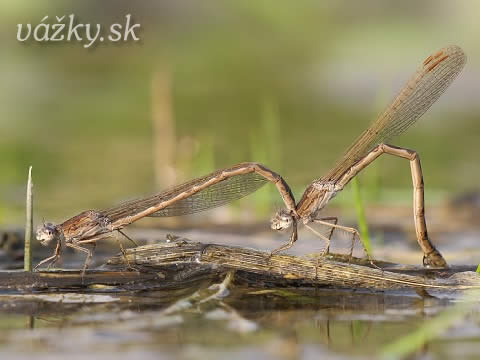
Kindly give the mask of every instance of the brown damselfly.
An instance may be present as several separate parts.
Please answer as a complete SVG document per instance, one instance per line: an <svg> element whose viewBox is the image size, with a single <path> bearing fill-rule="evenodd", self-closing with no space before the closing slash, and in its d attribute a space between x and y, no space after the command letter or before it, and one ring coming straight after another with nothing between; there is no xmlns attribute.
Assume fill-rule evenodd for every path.
<svg viewBox="0 0 480 360"><path fill-rule="evenodd" d="M359 236L357 230L337 225L337 217L322 218L320 212L335 195L340 191L362 170L383 154L388 154L409 160L414 191L414 218L417 240L424 253L424 266L446 267L447 263L439 252L430 241L428 236L425 218L424 203L424 185L419 156L416 151L385 144L392 138L403 133L420 118L441 95L456 77L464 66L466 58L461 48L457 46L449 46L438 51L424 60L420 67L393 101L379 117L356 139L336 165L321 178L312 182L305 191L295 210L286 209L278 212L272 220L271 225L273 229L282 230L293 226L290 242L274 251L289 249L297 239L297 222L301 221L309 229L327 242L326 252L328 252L331 234L327 237L316 231L308 224L317 223L328 227L341 229L352 233L354 239Z"/></svg>
<svg viewBox="0 0 480 360"><path fill-rule="evenodd" d="M128 201L111 208L103 210L87 210L73 217L58 225L47 223L38 228L36 237L44 246L56 240L56 247L53 255L41 261L36 268L45 263L53 264L59 259L63 245L86 253L87 257L84 265L83 273L87 267L92 256L92 250L84 246L89 245L95 246L96 242L102 239L111 237L117 233L124 236L136 245L135 241L126 235L122 230L126 226L144 217L162 217L186 215L195 213L217 207L241 198L255 191L268 182L274 183L281 195L289 211L295 211L295 201L288 185L280 176L262 165L255 163L242 163L229 168L219 170L201 178L197 178L152 196ZM124 248L119 241L119 246L124 254Z"/></svg>

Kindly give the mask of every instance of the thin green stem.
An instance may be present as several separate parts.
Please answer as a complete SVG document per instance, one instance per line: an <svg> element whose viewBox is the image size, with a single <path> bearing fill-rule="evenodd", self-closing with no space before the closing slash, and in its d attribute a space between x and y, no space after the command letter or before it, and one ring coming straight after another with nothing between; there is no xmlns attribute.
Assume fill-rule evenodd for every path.
<svg viewBox="0 0 480 360"><path fill-rule="evenodd" d="M474 308L478 306L478 297L480 293L477 289L466 293L461 302L443 311L433 318L428 320L415 330L385 346L380 351L379 358L387 360L394 359L402 359L409 355L414 353L420 349L428 342L433 340L442 334L455 324L465 318Z"/></svg>
<svg viewBox="0 0 480 360"><path fill-rule="evenodd" d="M358 224L362 243L369 256L372 256L372 247L367 223L365 214L365 210L362 197L361 195L360 186L356 177L352 180L352 184L354 193L354 201L357 214Z"/></svg>
<svg viewBox="0 0 480 360"><path fill-rule="evenodd" d="M32 166L29 167L27 186L26 199L26 221L25 225L24 254L24 271L32 272L32 253L31 242L33 230L33 193L32 170Z"/></svg>

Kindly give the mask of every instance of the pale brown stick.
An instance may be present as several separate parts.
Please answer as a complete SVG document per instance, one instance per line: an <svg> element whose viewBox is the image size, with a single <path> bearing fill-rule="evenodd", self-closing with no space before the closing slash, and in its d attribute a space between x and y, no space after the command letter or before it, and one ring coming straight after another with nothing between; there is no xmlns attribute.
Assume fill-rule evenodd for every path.
<svg viewBox="0 0 480 360"><path fill-rule="evenodd" d="M439 267L447 267L448 265L440 253L430 241L428 235L425 217L424 196L424 185L422 172L419 155L416 151L385 144L379 144L364 157L348 170L339 180L337 184L341 189L354 177L362 170L369 165L382 154L388 154L406 159L410 161L411 173L414 191L413 195L414 209L414 218L417 240L424 253L424 265Z"/></svg>
<svg viewBox="0 0 480 360"><path fill-rule="evenodd" d="M266 274L273 277L277 276L287 281L294 279L309 280L315 284L323 286L328 285L343 288L372 288L384 290L402 287L423 287L456 290L474 288L480 288L478 277L456 277L446 278L447 274L453 274L463 270L459 268L445 271L425 270L417 269L412 275L411 268L406 269L404 274L395 264L383 264L388 268L392 267L396 271L382 270L367 266L365 261L353 258L349 265L342 256L322 257L317 256L313 257L304 256L300 257L285 255L274 255L270 257L269 262L265 262L266 252L253 249L207 243L190 242L185 239L180 243L159 243L126 250L128 258L135 259L137 266L145 266L151 271L166 271L174 265L180 263L187 265L186 271L192 273L190 265L199 265L212 266L211 271L236 269L252 274ZM120 254L107 262L111 265L124 265L124 257ZM180 270L174 266L173 274L166 277L177 283ZM265 282L254 280L256 286L264 286ZM207 245L209 249L199 258Z"/></svg>

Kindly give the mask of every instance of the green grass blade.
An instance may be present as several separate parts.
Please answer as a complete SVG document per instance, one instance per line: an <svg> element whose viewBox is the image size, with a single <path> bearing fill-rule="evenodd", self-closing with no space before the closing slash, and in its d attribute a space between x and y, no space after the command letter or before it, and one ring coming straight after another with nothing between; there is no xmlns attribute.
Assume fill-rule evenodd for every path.
<svg viewBox="0 0 480 360"><path fill-rule="evenodd" d="M393 359L402 359L422 348L427 342L431 341L443 333L449 328L463 319L473 308L478 306L478 298L480 295L480 290L474 290L466 294L464 298L464 302L458 303L454 306L442 312L435 317L427 321L416 330L385 346L381 350L379 354L380 359L388 360Z"/></svg>
<svg viewBox="0 0 480 360"><path fill-rule="evenodd" d="M365 214L365 210L362 197L361 195L360 186L356 177L352 181L353 190L354 194L354 201L356 210L359 229L363 245L369 256L372 256L372 247L367 223Z"/></svg>

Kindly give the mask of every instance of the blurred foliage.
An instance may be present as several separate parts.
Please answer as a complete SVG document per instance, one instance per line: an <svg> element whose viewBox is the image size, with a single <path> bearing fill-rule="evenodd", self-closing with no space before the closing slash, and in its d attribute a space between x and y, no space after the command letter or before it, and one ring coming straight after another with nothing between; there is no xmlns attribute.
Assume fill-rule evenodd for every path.
<svg viewBox="0 0 480 360"><path fill-rule="evenodd" d="M415 128L393 143L419 150L425 174L427 203L438 192L451 194L476 186L480 170L477 159L479 123L475 112L478 105L473 87L478 84L480 53L476 38L480 25L476 17L480 6L479 2L395 1L324 1L276 2L272 0L231 2L209 1L141 1L51 1L35 2L3 0L0 4L0 37L2 41L0 105L0 208L3 214L0 223L22 223L26 169L31 165L35 167L36 215L61 219L84 209L109 206L124 199L155 192L153 175L151 77L159 67L171 71L172 98L179 158L177 164L184 179L243 161L261 161L284 176L299 197L307 183L323 174L349 144L387 104L425 56L443 46L457 42L469 56L467 67L452 87ZM52 17L73 13L84 23L109 25L121 21L128 12L142 25L141 43L101 44L92 50L74 43L48 44L16 42L16 24L38 24L44 15ZM410 189L409 165L397 159L383 158L363 175L387 189ZM378 202L389 193L383 190L373 196ZM281 201L272 190L275 203Z"/></svg>

